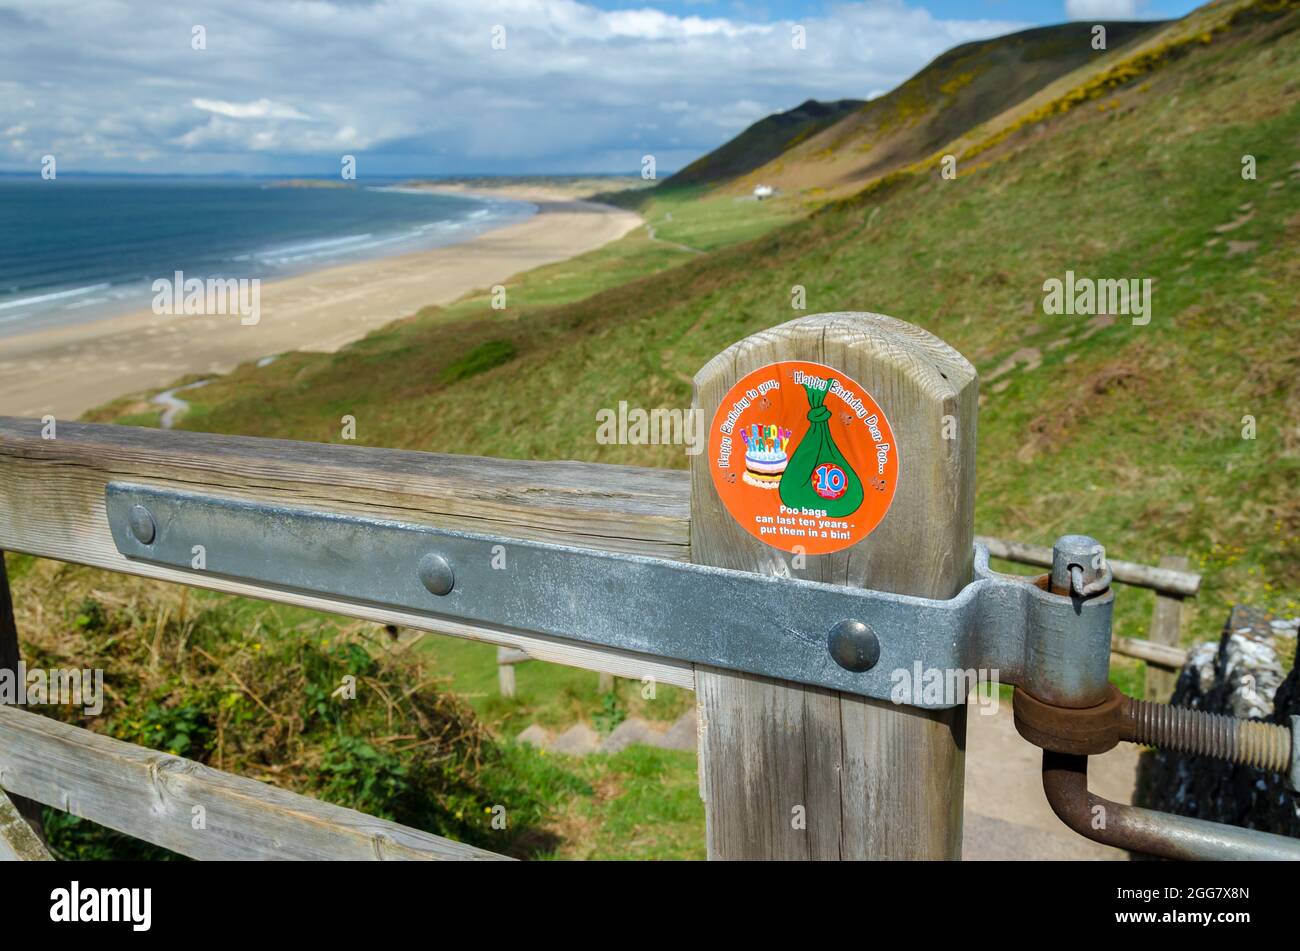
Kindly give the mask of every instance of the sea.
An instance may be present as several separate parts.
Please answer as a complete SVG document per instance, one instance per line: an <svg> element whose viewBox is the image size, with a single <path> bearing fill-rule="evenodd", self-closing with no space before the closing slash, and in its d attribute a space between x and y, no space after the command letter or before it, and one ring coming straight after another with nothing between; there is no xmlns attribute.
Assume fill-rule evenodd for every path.
<svg viewBox="0 0 1300 951"><path fill-rule="evenodd" d="M256 278L267 280L353 261L406 253L458 242L536 214L537 207L527 202L440 193L405 186L399 181L328 187L321 183L239 179L74 177L61 174L56 179L0 176L0 337L95 319L151 306L153 281L182 272L186 278Z"/></svg>

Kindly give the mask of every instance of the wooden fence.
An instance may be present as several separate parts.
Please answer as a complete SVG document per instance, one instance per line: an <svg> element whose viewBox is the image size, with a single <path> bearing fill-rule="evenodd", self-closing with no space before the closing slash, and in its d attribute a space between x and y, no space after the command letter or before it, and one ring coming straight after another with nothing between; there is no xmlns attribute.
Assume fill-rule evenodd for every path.
<svg viewBox="0 0 1300 951"><path fill-rule="evenodd" d="M62 422L51 439L37 420L0 418L0 548L405 627L485 641L527 657L695 690L699 717L699 780L706 811L708 855L714 858L956 858L960 855L965 708L927 709L556 637L457 621L360 600L170 567L123 556L115 544L106 515L105 487L116 481L476 533L772 574L789 572L789 556L752 535L726 510L712 481L708 452L692 456L690 472L568 462L520 461ZM927 332L878 314L830 314L802 318L742 340L709 362L696 377L693 404L708 420L744 375L782 361L812 361L832 367L881 401L899 450L897 478L888 515L869 535L838 552L808 555L800 575L810 580L932 598L953 598L971 579L977 379L968 361ZM195 858L494 858L490 853L11 708L0 708L0 788ZM0 639L16 659L17 641L10 613ZM203 806L206 827L194 829L193 808ZM30 851L30 844L11 840L10 852Z"/></svg>

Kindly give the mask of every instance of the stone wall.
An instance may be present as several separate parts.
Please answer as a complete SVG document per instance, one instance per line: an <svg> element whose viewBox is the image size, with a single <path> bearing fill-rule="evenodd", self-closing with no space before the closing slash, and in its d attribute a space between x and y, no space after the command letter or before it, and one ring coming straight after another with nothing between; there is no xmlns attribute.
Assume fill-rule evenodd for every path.
<svg viewBox="0 0 1300 951"><path fill-rule="evenodd" d="M1300 715L1300 684L1295 667L1284 677L1283 655L1294 656L1297 620L1282 620L1250 607L1238 606L1233 609L1219 641L1206 643L1193 650L1178 679L1171 704L1289 725L1291 715ZM1250 767L1232 765L1204 757L1161 751L1146 751L1139 765L1135 803L1152 809L1300 837L1300 796L1287 789L1282 777Z"/></svg>

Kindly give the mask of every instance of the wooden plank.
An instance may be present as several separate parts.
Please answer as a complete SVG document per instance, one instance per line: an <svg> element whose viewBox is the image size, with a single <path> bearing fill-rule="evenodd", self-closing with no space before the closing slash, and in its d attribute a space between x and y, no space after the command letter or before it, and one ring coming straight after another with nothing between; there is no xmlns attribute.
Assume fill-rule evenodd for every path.
<svg viewBox="0 0 1300 951"><path fill-rule="evenodd" d="M1173 649L1177 648L1181 641L1183 597L1158 591L1148 636L1152 646L1159 645ZM1159 669L1149 665L1146 672L1145 699L1167 701L1172 694L1177 680L1177 673ZM1185 556L1167 555L1160 560L1160 569L1185 570L1188 566L1188 560ZM1183 664L1179 664L1174 671L1180 670Z"/></svg>
<svg viewBox="0 0 1300 951"><path fill-rule="evenodd" d="M221 771L187 759L143 748L12 707L0 707L0 783L7 789L116 830L197 859L412 860L492 860L503 856Z"/></svg>
<svg viewBox="0 0 1300 951"><path fill-rule="evenodd" d="M513 698L516 694L516 677L513 665L529 659L529 655L524 652L504 647L498 647L496 657L498 668L498 683L500 696Z"/></svg>
<svg viewBox="0 0 1300 951"><path fill-rule="evenodd" d="M10 797L0 788L0 861L49 861L53 860L42 839L28 823Z"/></svg>
<svg viewBox="0 0 1300 951"><path fill-rule="evenodd" d="M1143 660L1151 667L1156 667L1175 672L1181 671L1187 660L1187 653L1184 649L1143 640L1112 635L1111 651L1114 653ZM1153 695L1148 691L1147 698L1154 699Z"/></svg>
<svg viewBox="0 0 1300 951"><path fill-rule="evenodd" d="M525 651L511 648L499 647L497 653L497 661L498 665L514 665L534 659Z"/></svg>
<svg viewBox="0 0 1300 951"><path fill-rule="evenodd" d="M509 665L498 665L498 680L499 692L501 696L509 698L516 696L516 674L513 666Z"/></svg>
<svg viewBox="0 0 1300 951"><path fill-rule="evenodd" d="M959 858L961 838L965 707L930 711L702 667L697 672L697 701L700 720L700 787L706 804L708 852L712 859ZM695 403L709 421L729 387L751 370L785 359L810 359L841 370L867 389L886 411L899 445L900 482L887 517L871 535L851 548L832 555L810 556L797 577L935 598L953 597L971 578L977 385L975 370L955 351L919 328L876 314L827 314L802 318L750 337L717 356L695 376ZM773 574L789 572L786 555L751 536L732 519L717 496L704 453L692 459L692 555L695 562ZM804 829L791 820L801 806Z"/></svg>
<svg viewBox="0 0 1300 951"><path fill-rule="evenodd" d="M1187 562L1184 558L1178 562L1183 568L1170 568L1163 559L1159 567L1108 559L1115 580L1122 583L1153 589L1170 595L1196 596L1201 582L1201 574L1186 570ZM1052 563L1052 551L1050 547L1012 541L986 536L977 536L975 540L987 546L991 556L1018 563L1050 568Z"/></svg>
<svg viewBox="0 0 1300 951"><path fill-rule="evenodd" d="M689 664L482 626L456 623L369 605L129 561L116 551L104 512L104 485L118 479L236 498L307 505L317 510L391 518L415 524L681 560L689 560L689 482L684 472L570 462L515 461L138 428L59 422L56 439L41 439L41 422L0 416L0 548L327 611L393 625L437 632L523 649L537 659L694 689L694 674Z"/></svg>

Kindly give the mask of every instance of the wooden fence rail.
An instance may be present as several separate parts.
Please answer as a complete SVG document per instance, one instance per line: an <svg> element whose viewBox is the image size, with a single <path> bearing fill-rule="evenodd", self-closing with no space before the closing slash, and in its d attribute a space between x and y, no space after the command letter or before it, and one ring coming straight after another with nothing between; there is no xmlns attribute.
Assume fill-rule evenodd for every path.
<svg viewBox="0 0 1300 951"><path fill-rule="evenodd" d="M40 824L33 825L23 816L18 807L4 790L0 787L0 861L44 861L53 860L45 843L36 830Z"/></svg>
<svg viewBox="0 0 1300 951"><path fill-rule="evenodd" d="M0 548L401 626L479 640L526 650L532 657L636 679L651 675L658 682L694 689L694 670L685 663L387 609L368 604L187 572L124 558L114 545L105 513L104 492L107 483L118 479L167 488L196 489L235 499L288 503L318 510L393 519L408 523L685 561L689 559L689 486L684 473L644 468L564 462L541 463L255 438L59 422L55 439L42 439L40 420L0 418Z"/></svg>
<svg viewBox="0 0 1300 951"><path fill-rule="evenodd" d="M183 758L139 747L24 710L0 706L0 784L7 790L196 859L497 859L493 853L217 770Z"/></svg>
<svg viewBox="0 0 1300 951"><path fill-rule="evenodd" d="M1151 667L1160 668L1162 672L1177 672L1186 664L1188 652L1184 649L1149 640L1144 640L1112 635L1112 652L1144 661ZM1152 699L1153 693L1148 689L1147 698Z"/></svg>

